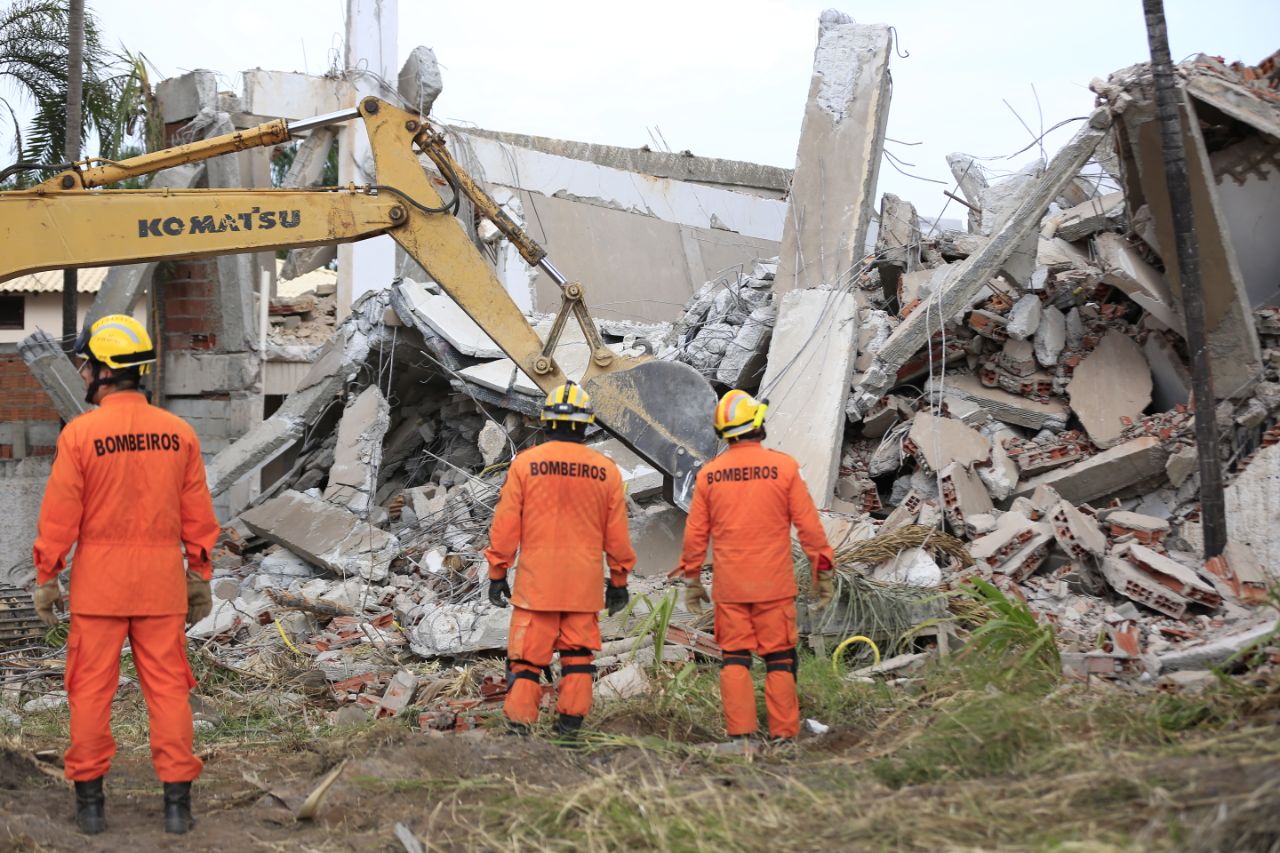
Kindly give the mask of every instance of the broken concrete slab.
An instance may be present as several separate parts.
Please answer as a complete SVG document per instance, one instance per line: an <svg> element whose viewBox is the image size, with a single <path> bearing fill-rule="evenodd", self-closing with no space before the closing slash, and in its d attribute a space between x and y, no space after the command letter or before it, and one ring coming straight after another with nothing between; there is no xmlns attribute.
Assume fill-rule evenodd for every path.
<svg viewBox="0 0 1280 853"><path fill-rule="evenodd" d="M970 300L988 283L1027 236L1037 232L1040 218L1047 206L1075 177L1109 129L1110 119L1106 111L1096 111L1086 126L1054 157L1043 178L1027 187L991 238L980 250L960 263L929 311L916 310L906 318L878 353L876 367L866 373L852 396L858 411L867 411L896 379L898 370L925 345L941 323L951 319L970 304Z"/></svg>
<svg viewBox="0 0 1280 853"><path fill-rule="evenodd" d="M303 557L311 563L343 576L357 575L372 582L387 578L391 561L399 554L400 543L396 537L361 520L348 510L292 490L285 490L282 494L244 512L240 518L254 533Z"/></svg>
<svg viewBox="0 0 1280 853"><path fill-rule="evenodd" d="M1177 448L1169 457L1166 463L1166 473L1170 482L1175 488L1180 487L1187 478L1198 471L1198 454L1194 446L1184 446Z"/></svg>
<svg viewBox="0 0 1280 853"><path fill-rule="evenodd" d="M1169 452L1155 436L1141 436L1116 446L1086 460L1067 467L1054 470L1022 483L1014 495L1031 495L1038 486L1047 485L1058 491L1064 499L1076 504L1087 502L1119 493L1129 488L1164 478L1164 466Z"/></svg>
<svg viewBox="0 0 1280 853"><path fill-rule="evenodd" d="M1218 636L1199 645L1162 652L1156 656L1161 672L1208 669L1220 666L1235 655L1253 646L1265 638L1274 634L1279 623L1274 620L1268 620L1259 624L1225 636Z"/></svg>
<svg viewBox="0 0 1280 853"><path fill-rule="evenodd" d="M1002 501L1008 498L1017 487L1020 477L1019 466L1009 454L1004 445L1004 439L1014 437L1014 433L1008 428L994 429L990 434L991 446L990 464L978 464L975 470L994 501Z"/></svg>
<svg viewBox="0 0 1280 853"><path fill-rule="evenodd" d="M1164 277L1141 257L1138 251L1119 234L1108 233L1098 235L1093 242L1094 248L1103 269L1103 281L1121 290L1146 311L1185 338L1185 326L1180 307Z"/></svg>
<svg viewBox="0 0 1280 853"><path fill-rule="evenodd" d="M411 310L417 318L464 355L480 358L502 359L506 354L448 295L430 292L420 283L410 280L404 280L395 286L403 304ZM407 322L412 322L413 318L401 318Z"/></svg>
<svg viewBox="0 0 1280 853"><path fill-rule="evenodd" d="M397 90L401 98L411 107L423 116L429 115L434 102L443 91L443 83L437 59L431 48L419 45L412 50L399 73Z"/></svg>
<svg viewBox="0 0 1280 853"><path fill-rule="evenodd" d="M1143 352L1151 369L1153 384L1153 401L1156 412L1164 412L1188 403L1192 383L1190 371L1172 346L1162 333L1153 332L1148 334L1143 346Z"/></svg>
<svg viewBox="0 0 1280 853"><path fill-rule="evenodd" d="M970 467L989 460L991 452L991 442L980 433L958 420L935 416L928 412L918 412L913 419L908 437L916 452L933 471L940 471L955 461Z"/></svg>
<svg viewBox="0 0 1280 853"><path fill-rule="evenodd" d="M834 9L821 14L811 82L800 138L774 288L779 295L794 289L840 286L865 255L866 233L871 220L891 94L889 68L891 33L885 25L862 26Z"/></svg>
<svg viewBox="0 0 1280 853"><path fill-rule="evenodd" d="M1125 197L1123 192L1118 191L1093 198L1064 211L1056 217L1054 235L1069 242L1075 242L1098 232L1112 229L1124 214Z"/></svg>
<svg viewBox="0 0 1280 853"><path fill-rule="evenodd" d="M414 653L427 658L456 655L471 652L506 648L510 617L508 610L494 607L485 603L429 605L424 608L419 622L408 630L409 644Z"/></svg>
<svg viewBox="0 0 1280 853"><path fill-rule="evenodd" d="M1126 427L1138 419L1150 402L1152 386L1151 371L1141 348L1131 338L1113 329L1105 335L1098 345L1076 368L1067 389L1072 409L1077 415L1093 443L1104 449L1115 446L1119 442Z"/></svg>
<svg viewBox="0 0 1280 853"><path fill-rule="evenodd" d="M368 385L346 408L339 422L334 462L330 467L328 484L324 493L324 500L347 508L360 517L366 517L373 502L382 455L383 439L390 425L390 406L377 385Z"/></svg>
<svg viewBox="0 0 1280 853"><path fill-rule="evenodd" d="M768 361L758 397L771 401L768 419L769 444L794 456L817 507L829 508L838 471L844 423L845 403L849 390L855 355L850 345L856 330L857 305L853 296L845 291L795 290L783 296L769 351Z"/></svg>
<svg viewBox="0 0 1280 853"><path fill-rule="evenodd" d="M373 328L379 325L387 304L387 296L384 292L362 301L336 331L334 337L323 349L298 385L298 390L291 394L271 417L257 424L241 437L220 452L207 465L207 480L211 494L217 496L254 469L269 462L302 436L308 424L330 404L368 355L372 338L360 328Z"/></svg>
<svg viewBox="0 0 1280 853"><path fill-rule="evenodd" d="M1028 293L1019 298L1010 310L1007 316L1008 321L1005 327L1006 334L1011 338L1017 341L1025 341L1033 335L1039 326L1042 310L1042 303L1038 296L1033 293Z"/></svg>
<svg viewBox="0 0 1280 853"><path fill-rule="evenodd" d="M1095 520L1064 499L1055 505L1049 515L1055 537L1059 545L1071 559L1082 562L1101 559L1106 553L1107 539Z"/></svg>
<svg viewBox="0 0 1280 853"><path fill-rule="evenodd" d="M998 389L985 387L975 375L948 375L945 380L933 379L926 384L925 390L928 395L944 391L948 394L973 402L987 411L995 418L1006 423L1038 430L1046 429L1060 430L1065 428L1069 414L1067 406L1061 401L1053 399L1043 401L1033 400Z"/></svg>
<svg viewBox="0 0 1280 853"><path fill-rule="evenodd" d="M1254 455L1245 468L1229 483L1224 492L1229 540L1249 545L1272 580L1280 580L1280 526L1276 522L1280 514L1280 444L1264 447ZM1203 536L1200 522L1183 522L1180 535L1198 552L1203 554Z"/></svg>
<svg viewBox="0 0 1280 853"><path fill-rule="evenodd" d="M24 361L44 390L61 418L67 422L93 407L84 401L84 385L70 360L53 337L42 329L38 329L18 343L17 348Z"/></svg>
<svg viewBox="0 0 1280 853"><path fill-rule="evenodd" d="M663 486L663 475L644 460L616 439L610 438L602 442L588 445L593 449L601 453L615 462L621 474L625 491L633 500L641 500L655 496L661 493Z"/></svg>
<svg viewBox="0 0 1280 853"><path fill-rule="evenodd" d="M1037 362L1042 366L1048 368L1055 368L1066 343L1066 317L1056 306L1048 305L1043 308L1040 321L1035 330L1033 345Z"/></svg>
<svg viewBox="0 0 1280 853"><path fill-rule="evenodd" d="M757 385L766 363L769 344L777 317L777 308L770 303L755 308L736 332L717 368L715 377L718 382L732 388L752 388Z"/></svg>
<svg viewBox="0 0 1280 853"><path fill-rule="evenodd" d="M1008 511L996 518L994 529L977 537L970 546L970 554L977 561L993 569L999 566L1023 548L1033 539L1044 532L1041 526L1020 512ZM981 522L984 514L976 514L971 518L976 525Z"/></svg>

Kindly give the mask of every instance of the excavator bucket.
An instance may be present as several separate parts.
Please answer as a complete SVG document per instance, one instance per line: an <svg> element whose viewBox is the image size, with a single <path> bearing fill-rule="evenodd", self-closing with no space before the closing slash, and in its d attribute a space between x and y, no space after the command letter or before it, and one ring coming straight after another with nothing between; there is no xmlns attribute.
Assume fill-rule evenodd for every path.
<svg viewBox="0 0 1280 853"><path fill-rule="evenodd" d="M683 363L660 361L647 361L630 368L596 376L584 382L600 423L612 434L667 475L667 498L684 510L689 509L697 469L716 454L718 441L712 426L716 397L708 382L693 368Z"/></svg>

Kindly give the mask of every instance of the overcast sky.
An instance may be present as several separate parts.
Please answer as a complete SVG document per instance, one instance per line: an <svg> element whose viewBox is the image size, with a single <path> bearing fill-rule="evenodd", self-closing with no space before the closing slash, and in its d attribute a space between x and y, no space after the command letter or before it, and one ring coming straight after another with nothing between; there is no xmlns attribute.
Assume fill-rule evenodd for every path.
<svg viewBox="0 0 1280 853"><path fill-rule="evenodd" d="M442 66L445 90L434 111L442 119L495 129L622 146L652 145L659 130L671 150L792 167L810 78L819 13L833 3L802 0L649 0L645 3L503 0L464 3L400 0L398 52L401 60L419 43L433 48ZM944 157L951 150L986 156L1010 154L1033 140L1013 111L1036 133L1063 119L1087 114L1093 104L1089 81L1149 57L1140 0L1075 0L1066 4L1024 0L877 0L836 6L862 23L886 23L896 27L904 57L892 57L893 95L887 135L916 145L890 144L889 150L914 165L906 170L951 184ZM164 77L203 67L220 73L225 88L240 90L239 71L253 67L323 73L342 59L345 0L87 0L108 40L144 53ZM1280 0L1165 0L1174 59L1202 52L1255 63L1280 46ZM913 200L924 215L936 214L945 201L941 186L907 178L885 163L878 188ZM986 163L991 170L1010 171L1034 155ZM1049 154L1071 136L1069 127L1048 138Z"/></svg>

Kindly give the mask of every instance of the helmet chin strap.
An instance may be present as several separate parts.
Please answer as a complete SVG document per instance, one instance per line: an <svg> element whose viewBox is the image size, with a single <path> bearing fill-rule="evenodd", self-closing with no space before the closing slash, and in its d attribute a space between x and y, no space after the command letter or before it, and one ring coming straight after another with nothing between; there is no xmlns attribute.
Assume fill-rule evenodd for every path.
<svg viewBox="0 0 1280 853"><path fill-rule="evenodd" d="M102 376L101 372L106 365L90 358L90 363L93 373L93 378L86 391L85 402L91 405L96 405L95 397L99 391L104 387L117 384L119 379L113 376Z"/></svg>

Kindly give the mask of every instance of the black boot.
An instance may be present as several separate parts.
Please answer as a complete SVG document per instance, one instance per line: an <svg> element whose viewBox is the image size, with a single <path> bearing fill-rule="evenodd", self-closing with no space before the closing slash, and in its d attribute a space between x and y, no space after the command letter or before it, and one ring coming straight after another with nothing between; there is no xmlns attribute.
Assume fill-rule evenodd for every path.
<svg viewBox="0 0 1280 853"><path fill-rule="evenodd" d="M76 821L81 832L91 835L101 833L106 829L105 810L105 797L103 789L103 777L83 782L78 781L74 783L76 799Z"/></svg>
<svg viewBox="0 0 1280 853"><path fill-rule="evenodd" d="M584 717L565 714L560 714L555 724L555 732L558 738L565 746L577 746Z"/></svg>
<svg viewBox="0 0 1280 853"><path fill-rule="evenodd" d="M164 786L164 809L165 829L166 833L182 834L188 832L195 824L191 809L191 782L170 783L166 782Z"/></svg>

